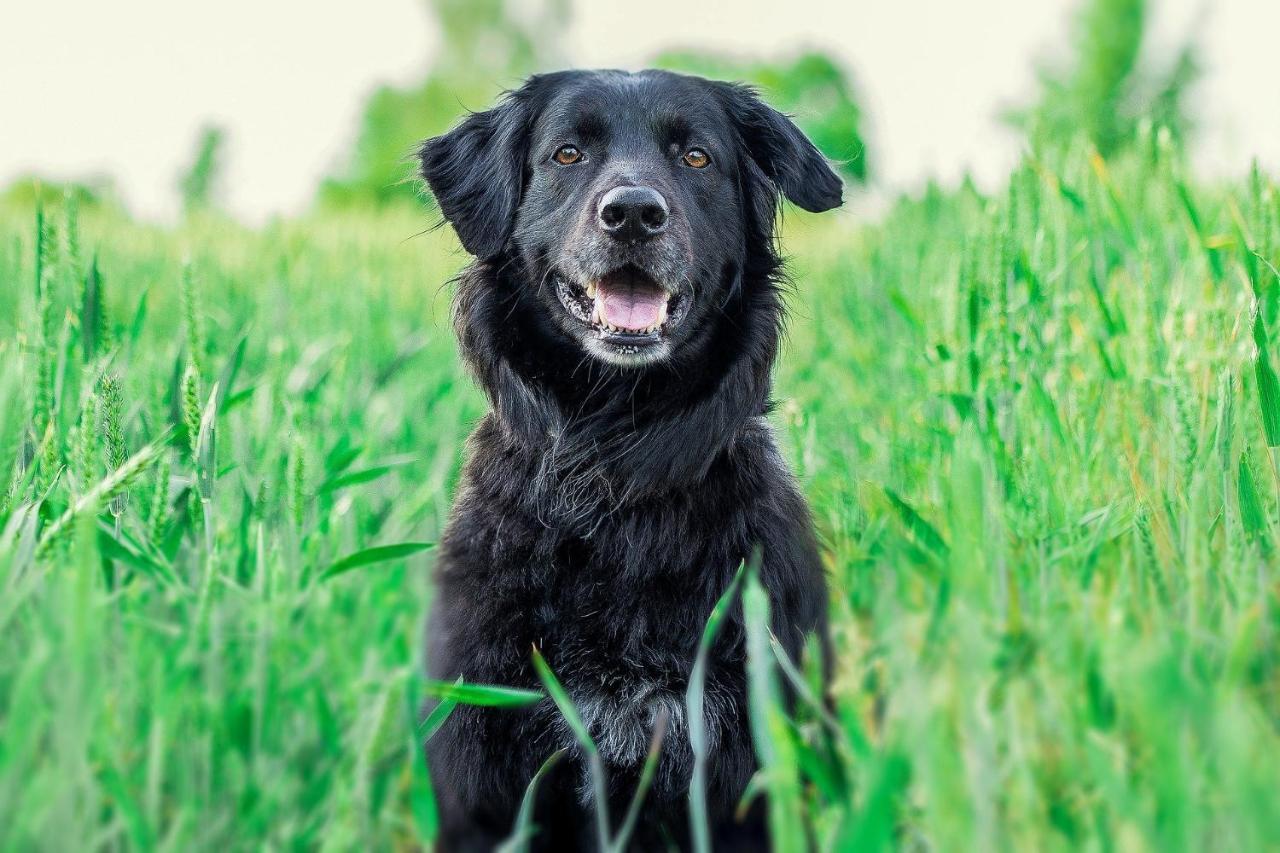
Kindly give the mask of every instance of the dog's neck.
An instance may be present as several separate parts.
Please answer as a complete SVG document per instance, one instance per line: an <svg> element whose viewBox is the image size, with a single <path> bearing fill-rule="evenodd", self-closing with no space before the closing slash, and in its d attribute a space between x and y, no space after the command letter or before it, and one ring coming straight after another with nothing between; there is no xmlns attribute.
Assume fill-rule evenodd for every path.
<svg viewBox="0 0 1280 853"><path fill-rule="evenodd" d="M574 479L576 485L599 483L616 499L637 499L686 486L701 479L749 421L767 412L772 370L780 339L781 303L772 278L741 282L723 310L704 321L711 325L687 353L677 352L671 361L643 368L623 369L600 363L548 328L544 314L531 308L538 298L518 281L502 280L494 265L477 261L460 277L455 309L455 324L464 357L487 395L495 418L514 450L538 455L552 480Z"/></svg>

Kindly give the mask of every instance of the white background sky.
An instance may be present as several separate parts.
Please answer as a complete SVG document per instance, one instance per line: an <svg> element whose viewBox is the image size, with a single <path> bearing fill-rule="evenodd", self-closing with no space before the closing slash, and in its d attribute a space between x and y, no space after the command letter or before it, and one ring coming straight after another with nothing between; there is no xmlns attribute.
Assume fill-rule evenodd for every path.
<svg viewBox="0 0 1280 853"><path fill-rule="evenodd" d="M380 82L414 82L428 66L437 34L421 0L376 0L362 3L244 0L198 3L185 0L4 0L0 12L0 185L31 171L60 178L111 175L135 213L162 220L177 210L175 178L190 156L200 125L213 121L228 130L226 200L233 212L251 221L306 208L319 178L344 161L364 98ZM576 0L566 47L574 65L639 67L660 48L697 46L766 56L814 46L841 58L853 72L869 117L873 164L884 187L912 188L931 175L952 182L968 168L987 184L998 179L1018 154L1018 140L996 121L1001 108L1025 101L1032 89L1036 61L1065 52L1074 0L749 0L738 2ZM1198 35L1207 72L1195 102L1204 129L1196 160L1207 174L1240 174L1255 154L1273 170L1280 167L1280 0L1151 0L1156 10L1152 51L1170 50L1190 34Z"/></svg>

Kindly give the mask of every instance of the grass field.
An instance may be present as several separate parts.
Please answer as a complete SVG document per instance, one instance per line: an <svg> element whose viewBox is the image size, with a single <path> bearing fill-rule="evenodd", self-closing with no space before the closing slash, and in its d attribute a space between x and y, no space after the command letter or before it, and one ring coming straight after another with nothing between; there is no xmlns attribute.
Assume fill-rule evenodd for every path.
<svg viewBox="0 0 1280 853"><path fill-rule="evenodd" d="M833 718L801 708L798 726L779 728L762 785L783 818L810 822L823 849L1052 850L1273 849L1280 840L1280 580L1276 572L1280 383L1273 368L1280 308L1280 196L1262 175L1228 188L1187 185L1169 148L1148 141L1108 164L1083 151L1020 168L993 198L965 188L901 201L877 224L787 212L793 316L777 383L779 433L814 507L829 563L837 654ZM0 210L0 461L12 471L0 508L0 847L7 849L405 849L428 843L435 819L415 730L431 550L445 519L465 437L484 404L458 365L448 322L450 276L464 261L448 231L425 233L424 209L321 215L252 231L206 216L164 231L52 197L42 211L14 202Z"/></svg>

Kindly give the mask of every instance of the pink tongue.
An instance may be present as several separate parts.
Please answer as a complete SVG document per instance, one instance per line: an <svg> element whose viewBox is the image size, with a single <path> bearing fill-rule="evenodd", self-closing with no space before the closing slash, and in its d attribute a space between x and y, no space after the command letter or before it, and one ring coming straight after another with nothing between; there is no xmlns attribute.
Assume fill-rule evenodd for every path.
<svg viewBox="0 0 1280 853"><path fill-rule="evenodd" d="M614 292L601 287L599 298L602 303L601 314L606 322L616 327L631 330L642 330L658 324L660 310L667 296L660 291L642 290L624 286Z"/></svg>

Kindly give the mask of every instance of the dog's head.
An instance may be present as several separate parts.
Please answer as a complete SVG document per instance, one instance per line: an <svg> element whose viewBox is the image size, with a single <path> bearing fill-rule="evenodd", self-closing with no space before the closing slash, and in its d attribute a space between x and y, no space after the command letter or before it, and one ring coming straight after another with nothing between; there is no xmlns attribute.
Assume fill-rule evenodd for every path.
<svg viewBox="0 0 1280 853"><path fill-rule="evenodd" d="M472 114L455 129L425 142L420 151L422 174L468 252L500 269L516 265L537 294L527 305L546 314L551 323L538 323L611 365L635 367L667 359L696 337L756 266L766 279L776 264L771 243L779 192L807 211L825 211L841 204L841 183L817 149L789 119L766 105L747 87L666 72L572 71L536 76L488 111Z"/></svg>

